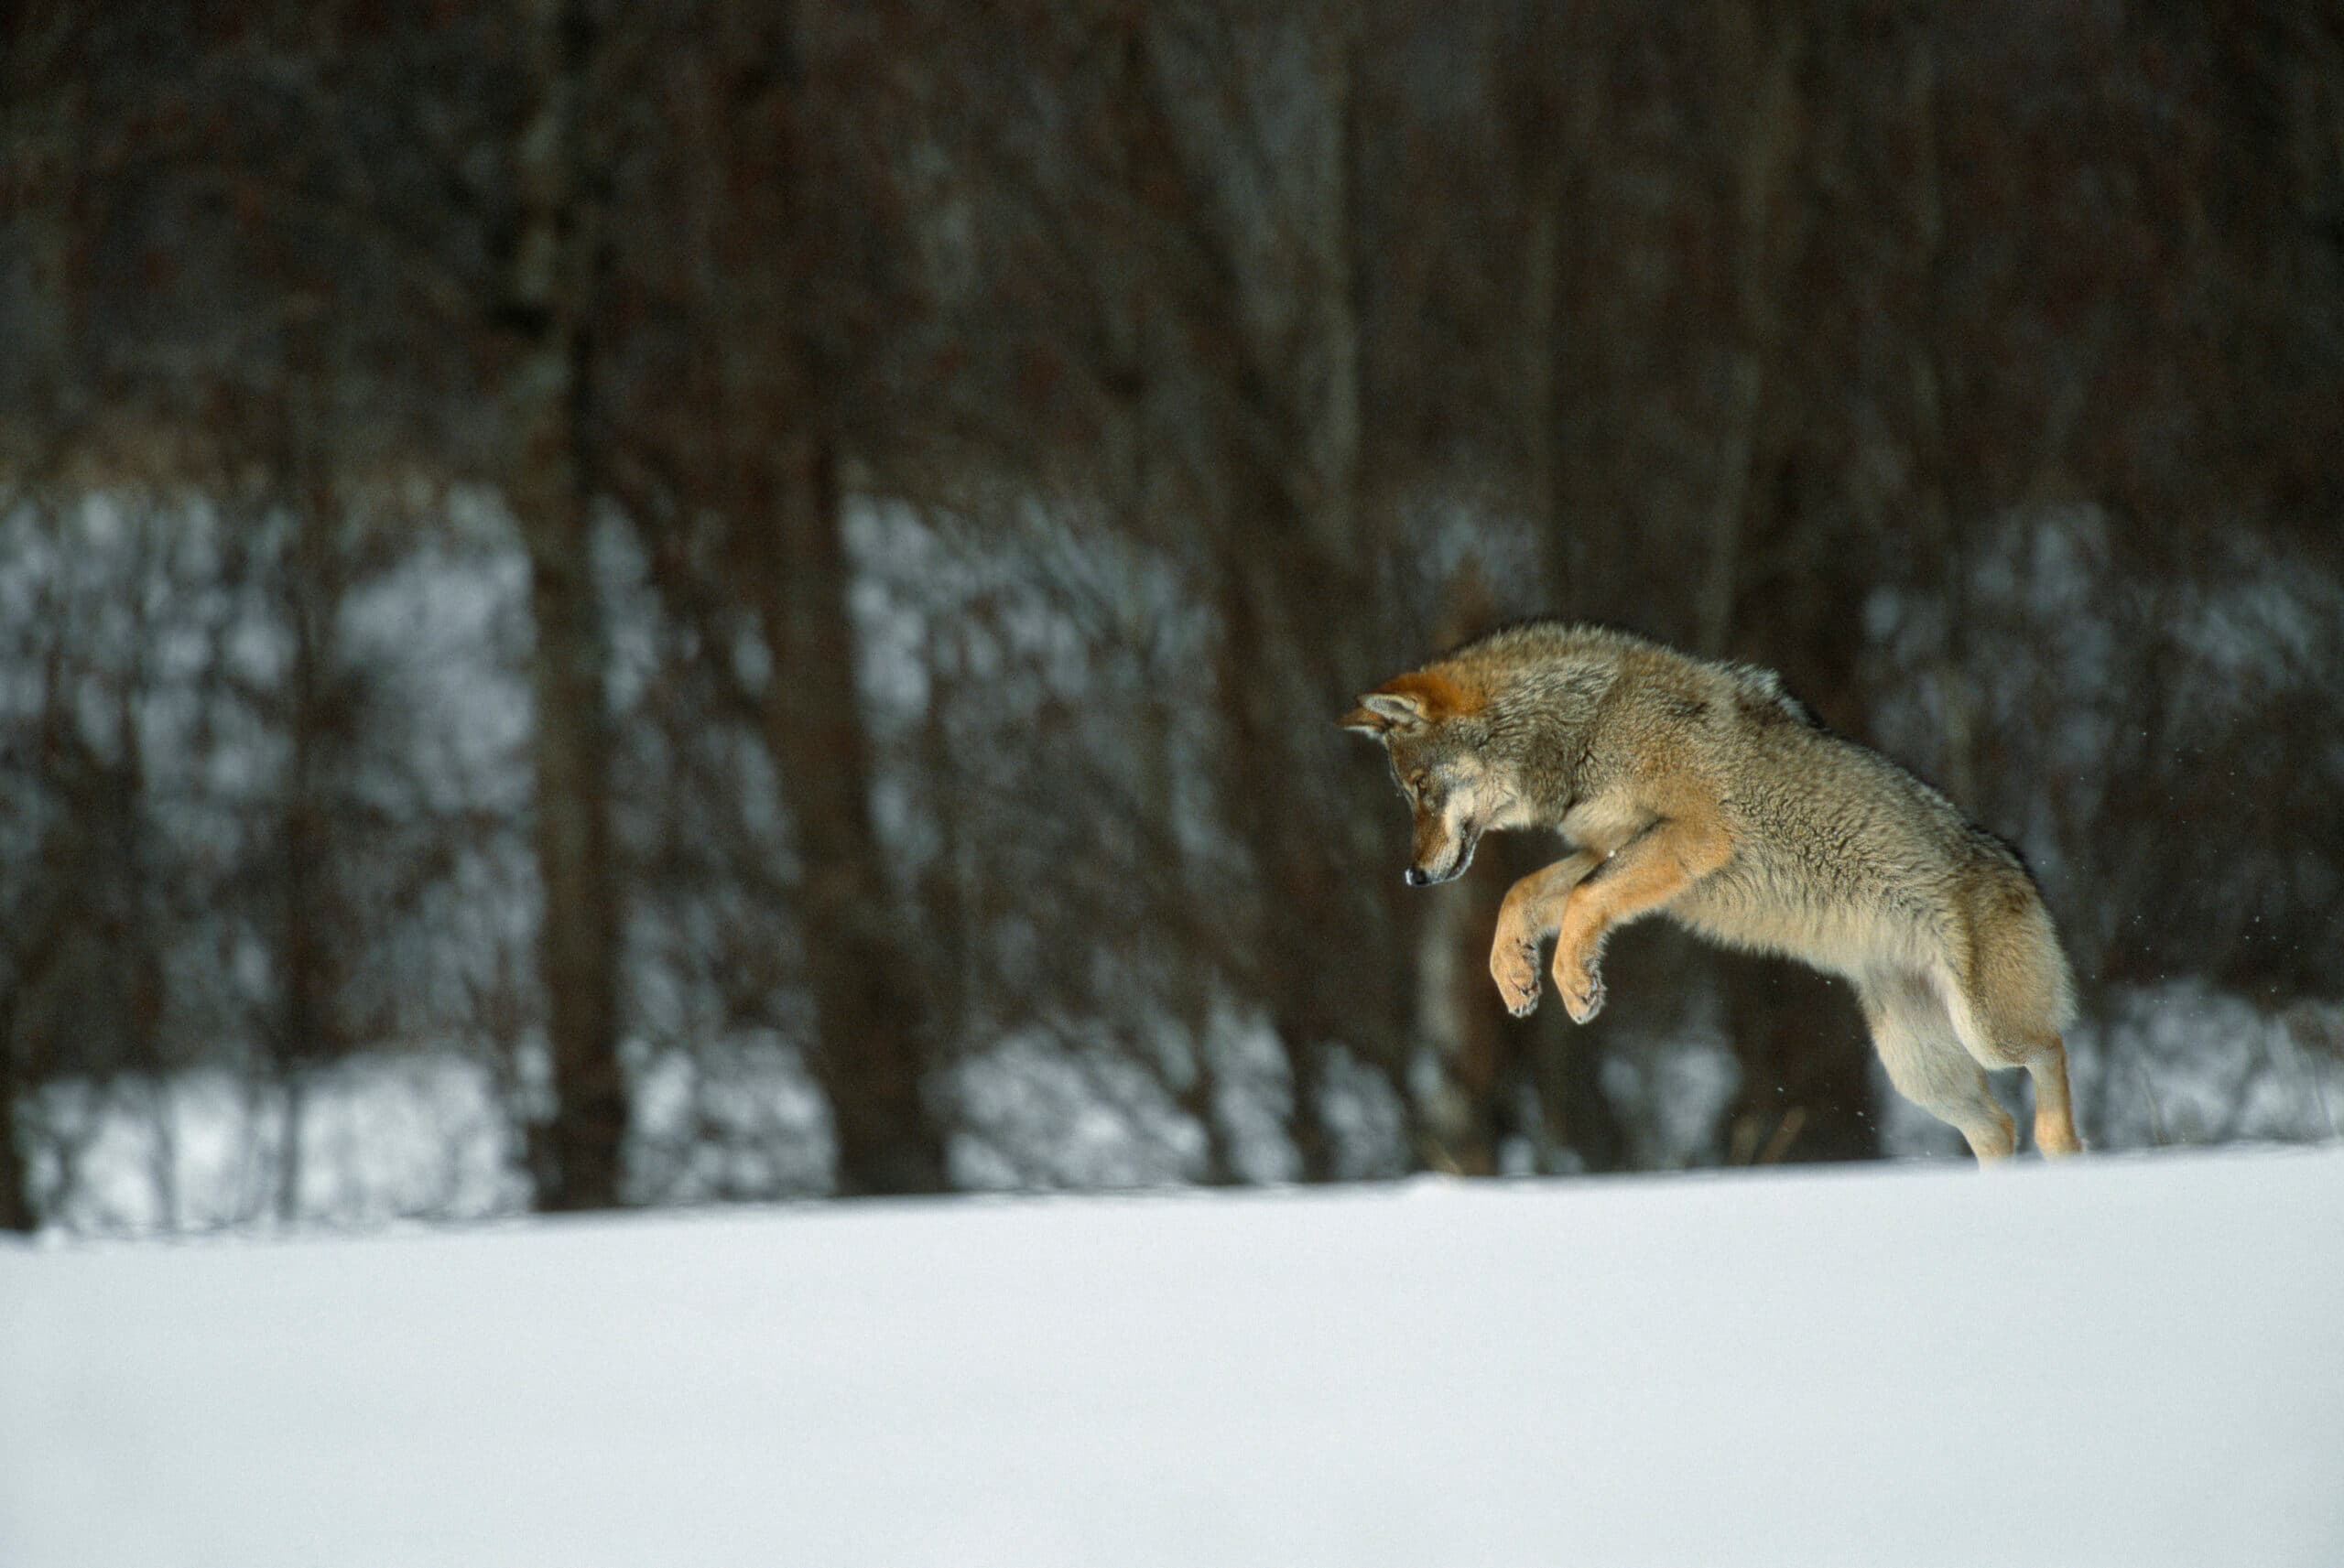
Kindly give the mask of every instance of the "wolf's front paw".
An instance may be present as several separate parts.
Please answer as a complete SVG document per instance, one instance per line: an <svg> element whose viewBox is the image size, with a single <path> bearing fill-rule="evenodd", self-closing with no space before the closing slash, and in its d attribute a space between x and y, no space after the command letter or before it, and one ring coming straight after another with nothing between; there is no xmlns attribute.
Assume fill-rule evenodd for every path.
<svg viewBox="0 0 2344 1568"><path fill-rule="evenodd" d="M1597 970L1558 952L1553 967L1553 978L1568 1013L1575 1022L1584 1024L1591 1021L1601 1011L1605 1000L1605 987Z"/></svg>
<svg viewBox="0 0 2344 1568"><path fill-rule="evenodd" d="M1508 1011L1516 1018L1528 1017L1538 1005L1540 987L1537 967L1538 949L1536 943L1508 938L1502 934L1492 951L1491 972Z"/></svg>

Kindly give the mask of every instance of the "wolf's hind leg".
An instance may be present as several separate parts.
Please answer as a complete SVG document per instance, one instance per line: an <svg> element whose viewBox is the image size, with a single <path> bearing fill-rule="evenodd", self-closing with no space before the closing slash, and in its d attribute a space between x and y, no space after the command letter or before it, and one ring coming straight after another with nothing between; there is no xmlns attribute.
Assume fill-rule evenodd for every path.
<svg viewBox="0 0 2344 1568"><path fill-rule="evenodd" d="M2047 1157L2062 1157L2083 1152L2083 1146L2074 1124L2064 1042L2056 1034L2024 1063L2035 1086L2035 1135L2037 1150Z"/></svg>
<svg viewBox="0 0 2344 1568"><path fill-rule="evenodd" d="M1983 1070L1955 1035L1953 1022L1922 976L1899 974L1870 977L1859 986L1864 1017L1890 1079L1902 1095L1960 1132L1980 1163L2007 1158L2016 1149L2015 1125L1993 1097Z"/></svg>
<svg viewBox="0 0 2344 1568"><path fill-rule="evenodd" d="M1961 909L1968 941L1951 944L1935 967L1934 978L1963 1047L1987 1069L2026 1067L2035 1090L2035 1146L2046 1156L2061 1157L2082 1152L2083 1146L2075 1128L2061 1030L2073 1012L2072 982L2051 921L2035 887L2015 872L1987 880L1974 890Z"/></svg>
<svg viewBox="0 0 2344 1568"><path fill-rule="evenodd" d="M2063 1039L2046 1018L2056 1004L2052 999L2036 994L2039 988L2010 983L2007 976L1992 976L1985 983L1965 982L1949 969L1938 980L1955 1029L1967 1053L1986 1068L2024 1066L2033 1081L2035 1101L2035 1134L2037 1150L2047 1157L2063 1157L2084 1152L2075 1126Z"/></svg>
<svg viewBox="0 0 2344 1568"><path fill-rule="evenodd" d="M1982 1070L1972 1065L1969 1069L1970 1080L1959 1098L1928 1104L1926 1108L1959 1130L1976 1159L1982 1164L2009 1159L2017 1150L2014 1122L1995 1099Z"/></svg>

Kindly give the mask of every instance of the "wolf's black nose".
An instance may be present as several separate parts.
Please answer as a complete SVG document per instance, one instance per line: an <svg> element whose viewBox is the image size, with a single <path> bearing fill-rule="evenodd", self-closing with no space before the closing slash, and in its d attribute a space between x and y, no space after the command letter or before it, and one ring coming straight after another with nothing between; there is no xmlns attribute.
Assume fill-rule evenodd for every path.
<svg viewBox="0 0 2344 1568"><path fill-rule="evenodd" d="M1405 871L1405 882L1410 886L1425 886L1431 879L1420 869L1413 866Z"/></svg>

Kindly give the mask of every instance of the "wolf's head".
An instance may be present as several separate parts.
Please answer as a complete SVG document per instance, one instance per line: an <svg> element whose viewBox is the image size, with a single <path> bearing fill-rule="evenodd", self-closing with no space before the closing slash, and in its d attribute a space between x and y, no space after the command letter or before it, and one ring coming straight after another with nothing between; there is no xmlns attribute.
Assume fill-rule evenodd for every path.
<svg viewBox="0 0 2344 1568"><path fill-rule="evenodd" d="M1339 723L1382 741L1414 814L1414 855L1405 879L1413 886L1449 881L1466 871L1482 832L1519 825L1522 805L1513 770L1490 754L1491 728L1483 714L1485 697L1472 687L1437 668L1402 676L1366 694Z"/></svg>

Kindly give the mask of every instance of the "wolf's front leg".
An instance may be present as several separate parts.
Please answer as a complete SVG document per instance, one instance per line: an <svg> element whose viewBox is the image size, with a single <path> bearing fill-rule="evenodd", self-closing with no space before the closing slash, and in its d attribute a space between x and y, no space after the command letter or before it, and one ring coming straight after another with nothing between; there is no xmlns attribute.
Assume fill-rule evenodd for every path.
<svg viewBox="0 0 2344 1568"><path fill-rule="evenodd" d="M1491 972L1508 1011L1517 1017L1526 1017L1536 1009L1539 997L1538 958L1541 944L1557 934L1564 902L1572 889L1599 863L1599 858L1582 850L1520 880L1507 893L1500 910L1490 961Z"/></svg>
<svg viewBox="0 0 2344 1568"><path fill-rule="evenodd" d="M1560 912L1551 974L1575 1022L1589 1022L1603 1005L1604 992L1598 968L1604 943L1612 928L1658 907L1730 860L1733 846L1722 822L1710 813L1659 821L1605 859L1601 874L1582 881L1569 891Z"/></svg>
<svg viewBox="0 0 2344 1568"><path fill-rule="evenodd" d="M1552 976L1570 1018L1579 1024L1589 1023L1600 1011L1605 1000L1605 989L1600 973L1601 936L1579 944L1558 943L1552 963Z"/></svg>

